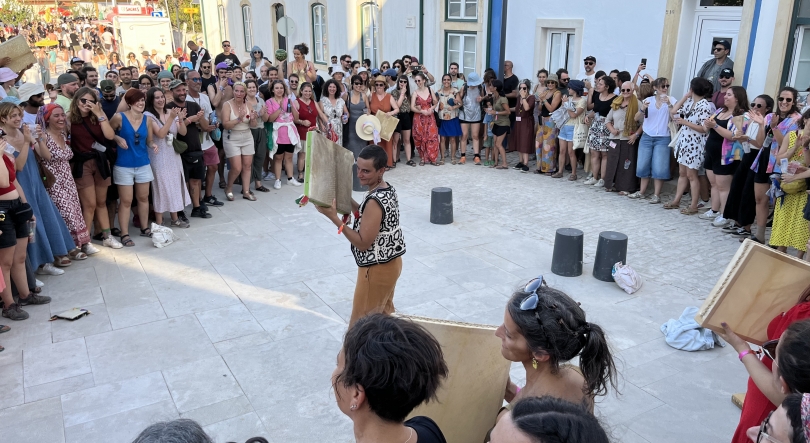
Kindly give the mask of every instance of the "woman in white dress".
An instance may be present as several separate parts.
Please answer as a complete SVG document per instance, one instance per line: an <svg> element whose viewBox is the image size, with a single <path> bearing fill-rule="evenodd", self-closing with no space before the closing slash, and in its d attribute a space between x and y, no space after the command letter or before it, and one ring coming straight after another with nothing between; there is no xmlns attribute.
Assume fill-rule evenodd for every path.
<svg viewBox="0 0 810 443"><path fill-rule="evenodd" d="M334 142L342 146L343 144L343 123L348 117L347 111L344 100L340 97L341 93L341 89L336 80L330 79L324 84L321 99L319 103L318 110L321 120L327 122L327 127L323 128L324 132ZM332 133L330 136L330 129Z"/></svg>

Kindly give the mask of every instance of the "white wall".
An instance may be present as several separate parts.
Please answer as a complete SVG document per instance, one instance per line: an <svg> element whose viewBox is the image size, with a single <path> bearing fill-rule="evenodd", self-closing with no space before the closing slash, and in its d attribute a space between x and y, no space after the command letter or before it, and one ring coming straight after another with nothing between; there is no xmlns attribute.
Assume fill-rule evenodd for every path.
<svg viewBox="0 0 810 443"><path fill-rule="evenodd" d="M771 53L773 41L773 30L776 23L778 6L777 2L771 2L763 1L761 6L760 15L754 49L750 62L750 68L747 87L749 98L765 93L775 97L776 91L764 91L766 80L768 67L771 62L778 63L782 63L786 55L782 55L778 57L772 57ZM735 75L742 79L743 72L737 73L735 70Z"/></svg>
<svg viewBox="0 0 810 443"><path fill-rule="evenodd" d="M642 57L647 59L647 72L654 76L657 71L666 0L625 0L615 4L621 7L609 8L591 0L547 0L508 0L505 58L514 62L514 72L521 78L535 79L535 66L545 67L546 61L539 58L546 52L545 48L528 49L528 45L534 45L537 19L579 19L584 21L580 48L575 49L573 56L575 63L570 72L572 78L576 77L580 70L584 70L582 62L585 56L592 55L598 59L596 69L608 72L613 69L626 70L634 74Z"/></svg>

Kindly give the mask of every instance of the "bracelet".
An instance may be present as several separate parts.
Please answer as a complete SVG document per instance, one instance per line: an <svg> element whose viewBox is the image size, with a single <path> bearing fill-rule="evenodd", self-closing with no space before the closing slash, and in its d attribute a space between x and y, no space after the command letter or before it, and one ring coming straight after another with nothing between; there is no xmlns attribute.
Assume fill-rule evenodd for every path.
<svg viewBox="0 0 810 443"><path fill-rule="evenodd" d="M342 232L343 230L346 225L345 223L342 223L340 227L339 227L337 232L339 236Z"/></svg>
<svg viewBox="0 0 810 443"><path fill-rule="evenodd" d="M740 352L738 355L739 360L742 361L742 360L745 356L749 354L753 354L753 352L751 349L747 349L747 350Z"/></svg>
<svg viewBox="0 0 810 443"><path fill-rule="evenodd" d="M100 123L107 120L106 116L100 116L102 117L97 116L98 122Z"/></svg>

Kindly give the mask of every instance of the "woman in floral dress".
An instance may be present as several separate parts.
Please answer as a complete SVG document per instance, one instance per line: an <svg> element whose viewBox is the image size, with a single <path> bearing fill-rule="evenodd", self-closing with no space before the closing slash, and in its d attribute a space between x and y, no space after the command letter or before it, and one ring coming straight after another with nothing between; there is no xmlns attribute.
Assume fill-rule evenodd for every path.
<svg viewBox="0 0 810 443"><path fill-rule="evenodd" d="M412 134L416 148L420 157L420 166L424 166L426 162L436 166L440 165L436 162L438 156L439 146L439 138L438 129L434 115L434 111L438 101L431 90L426 87L426 77L421 73L414 75L417 88L413 95L412 112L414 112L413 119Z"/></svg>
<svg viewBox="0 0 810 443"><path fill-rule="evenodd" d="M173 107L170 111L165 109L166 100L163 91L158 88L152 88L147 92L145 114L149 118L157 150L148 150L150 164L155 178L152 184L153 203L156 223L162 225L164 212L170 212L171 220L171 226L185 228L189 227L189 223L178 218L177 211L182 211L185 206L192 204L185 182L182 160L179 154L173 149L173 139L177 134L186 135L186 127L183 121L186 116L183 108Z"/></svg>
<svg viewBox="0 0 810 443"><path fill-rule="evenodd" d="M74 242L80 248L69 252L70 259L81 260L83 256L91 255L100 251L91 244L90 235L83 216L76 186L69 162L73 158L73 153L66 141L66 113L60 105L54 104L48 104L42 108L42 116L46 126L45 137L47 147L51 154L51 159L43 159L43 165L54 174L56 180L52 187L46 190L63 218Z"/></svg>
<svg viewBox="0 0 810 443"><path fill-rule="evenodd" d="M324 128L324 133L334 142L342 146L343 144L343 116L347 113L344 101L341 97L341 89L336 81L330 79L324 84L321 98L318 109L321 120L327 122L327 127Z"/></svg>

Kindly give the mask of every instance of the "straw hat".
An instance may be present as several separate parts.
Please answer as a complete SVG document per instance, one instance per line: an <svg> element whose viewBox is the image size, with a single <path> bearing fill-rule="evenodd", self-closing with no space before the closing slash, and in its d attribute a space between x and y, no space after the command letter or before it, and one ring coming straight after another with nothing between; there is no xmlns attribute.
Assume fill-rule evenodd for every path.
<svg viewBox="0 0 810 443"><path fill-rule="evenodd" d="M373 139L373 134L375 130L378 132L381 130L381 124L379 120L376 116L370 115L363 115L358 118L356 125L356 131L358 136L362 139L368 141Z"/></svg>

